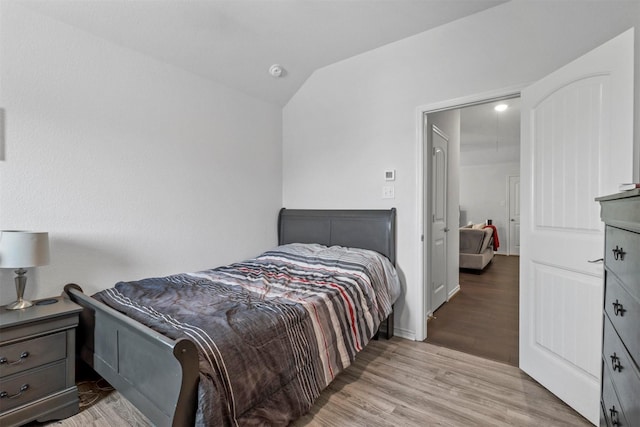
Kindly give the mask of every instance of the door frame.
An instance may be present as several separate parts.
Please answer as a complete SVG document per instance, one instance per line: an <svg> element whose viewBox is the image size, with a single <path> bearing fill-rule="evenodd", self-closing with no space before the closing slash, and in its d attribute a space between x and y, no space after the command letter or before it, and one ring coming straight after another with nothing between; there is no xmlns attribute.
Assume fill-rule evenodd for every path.
<svg viewBox="0 0 640 427"><path fill-rule="evenodd" d="M429 288L431 280L430 271L425 271L424 267L428 257L430 263L431 255L431 236L430 223L425 220L432 208L431 195L432 180L429 173L425 178L425 153L429 148L426 132L428 128L427 114L448 110L456 109L498 100L519 97L522 90L531 83L518 85L430 104L419 106L416 110L417 141L416 146L417 192L416 196L417 204L417 226L418 234L416 251L418 271L418 281L421 285L418 290L419 301L418 314L419 321L415 333L415 341L424 341L427 337L427 315L430 310L430 296Z"/></svg>
<svg viewBox="0 0 640 427"><path fill-rule="evenodd" d="M507 183L506 208L507 228L506 232L507 236L507 256L515 255L511 244L512 242L511 217L511 178L516 178L514 177L520 178L520 175L510 175L506 177ZM519 251L517 255L519 256Z"/></svg>

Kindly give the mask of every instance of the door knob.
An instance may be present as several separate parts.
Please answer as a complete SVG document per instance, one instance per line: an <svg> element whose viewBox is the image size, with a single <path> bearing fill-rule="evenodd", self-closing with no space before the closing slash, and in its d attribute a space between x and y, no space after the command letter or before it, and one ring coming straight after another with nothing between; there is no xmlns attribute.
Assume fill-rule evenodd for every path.
<svg viewBox="0 0 640 427"><path fill-rule="evenodd" d="M444 230L444 232L447 232L451 230L447 227L445 227Z"/></svg>
<svg viewBox="0 0 640 427"><path fill-rule="evenodd" d="M511 222L515 222L515 219L511 218L513 219L510 219Z"/></svg>

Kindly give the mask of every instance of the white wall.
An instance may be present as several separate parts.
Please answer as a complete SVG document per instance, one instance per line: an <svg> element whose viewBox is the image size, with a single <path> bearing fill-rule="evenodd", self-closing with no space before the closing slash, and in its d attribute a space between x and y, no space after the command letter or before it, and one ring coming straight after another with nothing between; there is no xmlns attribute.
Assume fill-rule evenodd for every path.
<svg viewBox="0 0 640 427"><path fill-rule="evenodd" d="M421 330L420 237L417 200L419 194L417 146L420 130L417 109L422 106L533 82L634 25L640 26L640 2L534 2L513 1L324 68L313 74L283 110L283 202L286 207L345 208L398 208L398 266L405 283L405 291L396 307L396 333L414 338ZM383 170L396 168L395 200L382 199ZM640 105L640 31L636 31L636 105ZM639 108L636 112L636 170L640 123Z"/></svg>
<svg viewBox="0 0 640 427"><path fill-rule="evenodd" d="M276 243L276 223L282 188L281 109L87 34L72 27L34 13L16 3L2 1L0 24L0 106L7 109L5 160L0 162L0 229L33 229L51 232L51 265L31 271L26 296L31 299L60 294L65 283L76 282L90 293L113 285L117 281L208 268L259 254ZM15 299L11 271L2 272L1 305Z"/></svg>
<svg viewBox="0 0 640 427"><path fill-rule="evenodd" d="M466 212L466 222L471 221L475 223L482 223L491 218L497 229L500 246L497 253L507 254L508 246L508 226L509 222L507 200L508 202L508 176L520 176L520 163L499 163L490 165L460 166L460 208Z"/></svg>

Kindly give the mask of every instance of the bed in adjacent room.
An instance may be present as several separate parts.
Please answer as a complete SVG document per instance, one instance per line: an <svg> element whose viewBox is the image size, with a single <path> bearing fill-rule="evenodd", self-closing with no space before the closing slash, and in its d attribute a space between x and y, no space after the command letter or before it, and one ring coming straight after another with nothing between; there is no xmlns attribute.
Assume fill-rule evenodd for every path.
<svg viewBox="0 0 640 427"><path fill-rule="evenodd" d="M69 285L65 288L72 298L85 307L81 322L82 358L116 388L157 425L286 425L307 412L322 390L353 361L357 353L383 328L389 338L393 331L393 304L401 290L395 268L395 210L384 211L288 210L282 209L278 223L279 246L252 259L204 271L120 283L91 297L85 296L77 286Z"/></svg>

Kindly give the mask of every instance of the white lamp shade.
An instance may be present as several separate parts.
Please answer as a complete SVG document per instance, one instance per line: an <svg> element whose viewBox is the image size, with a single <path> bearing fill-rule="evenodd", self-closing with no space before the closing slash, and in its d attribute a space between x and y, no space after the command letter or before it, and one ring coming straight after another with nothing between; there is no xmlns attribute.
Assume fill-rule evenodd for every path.
<svg viewBox="0 0 640 427"><path fill-rule="evenodd" d="M0 268L24 268L45 265L49 263L49 241L47 232L13 231L0 231Z"/></svg>

